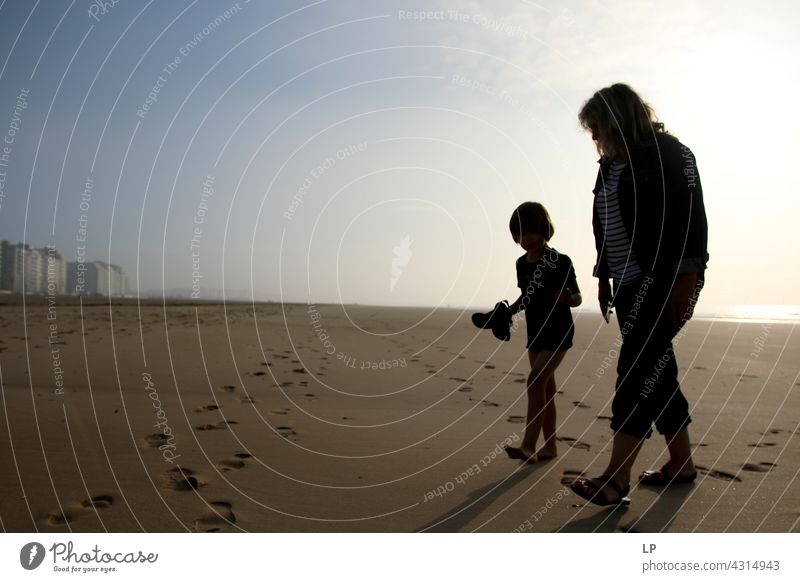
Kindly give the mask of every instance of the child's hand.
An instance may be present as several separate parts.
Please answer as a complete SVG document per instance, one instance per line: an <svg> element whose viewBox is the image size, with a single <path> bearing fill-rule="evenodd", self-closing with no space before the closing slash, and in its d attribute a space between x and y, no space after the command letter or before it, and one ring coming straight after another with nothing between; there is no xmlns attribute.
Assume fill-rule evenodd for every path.
<svg viewBox="0 0 800 582"><path fill-rule="evenodd" d="M556 301L556 302L567 305L571 306L572 302L572 292L569 288L565 287L559 292L554 292L553 295Z"/></svg>

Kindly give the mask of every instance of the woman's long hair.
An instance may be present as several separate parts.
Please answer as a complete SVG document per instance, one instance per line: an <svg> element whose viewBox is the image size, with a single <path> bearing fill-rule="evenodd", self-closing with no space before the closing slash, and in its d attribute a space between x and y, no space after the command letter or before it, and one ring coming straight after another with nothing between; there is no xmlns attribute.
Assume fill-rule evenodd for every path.
<svg viewBox="0 0 800 582"><path fill-rule="evenodd" d="M592 132L598 151L601 155L611 159L628 157L628 152L654 142L654 133L666 133L663 123L657 121L653 108L641 99L637 93L627 84L617 83L597 91L583 106L579 113L578 117L582 127Z"/></svg>

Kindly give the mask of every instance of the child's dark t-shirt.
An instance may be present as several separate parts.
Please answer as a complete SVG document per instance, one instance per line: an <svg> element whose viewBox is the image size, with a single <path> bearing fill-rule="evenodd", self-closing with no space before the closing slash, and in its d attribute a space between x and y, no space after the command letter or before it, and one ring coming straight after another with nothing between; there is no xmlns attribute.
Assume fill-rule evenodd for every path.
<svg viewBox="0 0 800 582"><path fill-rule="evenodd" d="M527 253L516 261L517 282L524 296L526 322L528 341L527 348L534 351L551 350L564 350L571 347L574 334L573 322L569 306L556 301L554 295L566 288L575 278L575 272L570 258L552 248L547 248L543 256L533 263L527 261Z"/></svg>

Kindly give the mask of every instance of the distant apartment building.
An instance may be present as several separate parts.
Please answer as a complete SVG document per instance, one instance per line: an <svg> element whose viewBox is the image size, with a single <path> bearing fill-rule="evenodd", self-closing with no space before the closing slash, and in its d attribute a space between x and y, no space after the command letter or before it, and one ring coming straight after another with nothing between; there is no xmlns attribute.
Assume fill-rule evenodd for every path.
<svg viewBox="0 0 800 582"><path fill-rule="evenodd" d="M110 285L109 294L111 296L125 296L128 292L128 281L127 276L122 268L117 265L109 264L108 266L110 271L109 276Z"/></svg>
<svg viewBox="0 0 800 582"><path fill-rule="evenodd" d="M47 294L62 294L66 293L66 283L67 263L64 258L54 246L49 246L39 250L44 252L44 270L43 292Z"/></svg>
<svg viewBox="0 0 800 582"><path fill-rule="evenodd" d="M124 270L119 266L99 261L87 262L83 261L67 262L55 247L33 248L23 243L12 243L4 239L0 244L0 291L31 294L62 294L99 295L119 297L127 295L128 283Z"/></svg>
<svg viewBox="0 0 800 582"><path fill-rule="evenodd" d="M33 248L23 243L12 243L5 240L0 243L0 290L19 293L42 294L48 293L61 294L66 291L66 263L63 257L55 247Z"/></svg>
<svg viewBox="0 0 800 582"><path fill-rule="evenodd" d="M100 295L116 297L126 296L128 288L128 281L123 269L119 266L99 261L87 262L77 261L67 263L67 290L68 294L87 295Z"/></svg>

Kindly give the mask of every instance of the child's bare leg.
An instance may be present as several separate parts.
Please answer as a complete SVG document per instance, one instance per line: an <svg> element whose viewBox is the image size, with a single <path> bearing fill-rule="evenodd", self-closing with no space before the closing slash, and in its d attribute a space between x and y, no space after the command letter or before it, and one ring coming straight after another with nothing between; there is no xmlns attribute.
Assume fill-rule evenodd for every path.
<svg viewBox="0 0 800 582"><path fill-rule="evenodd" d="M538 459L551 458L557 456L556 429L556 415L555 396L556 390L555 377L551 373L545 386L545 402L544 418L542 428L544 441L543 445L537 452Z"/></svg>
<svg viewBox="0 0 800 582"><path fill-rule="evenodd" d="M563 359L565 352L561 351L542 351L538 352L528 351L532 369L529 376L528 389L528 410L526 431L521 447L524 451L532 453L536 451L536 443L546 421L550 421L546 429L554 442L555 426L555 404L554 399L555 387L553 375L555 370ZM552 395L548 397L548 384L552 384ZM549 450L543 450L543 457L548 456ZM552 418L548 419L548 406ZM545 439L547 445L548 434L546 432Z"/></svg>
<svg viewBox="0 0 800 582"><path fill-rule="evenodd" d="M536 377L535 373L533 370L528 378L527 393L528 398L525 436L521 444L521 448L528 453L534 453L536 449L538 437L543 425L546 404L545 395L545 390L546 380Z"/></svg>

